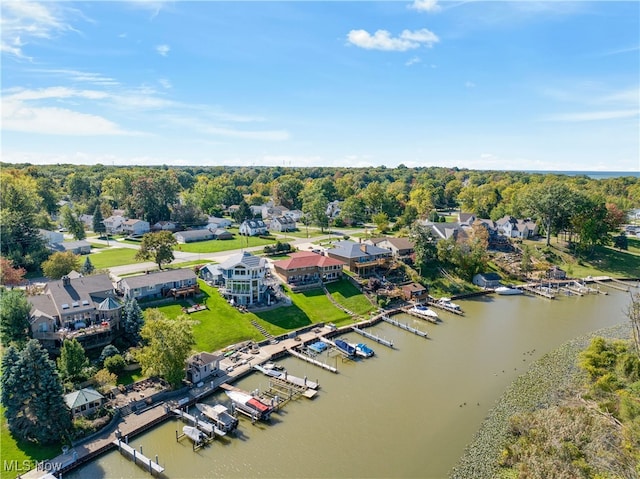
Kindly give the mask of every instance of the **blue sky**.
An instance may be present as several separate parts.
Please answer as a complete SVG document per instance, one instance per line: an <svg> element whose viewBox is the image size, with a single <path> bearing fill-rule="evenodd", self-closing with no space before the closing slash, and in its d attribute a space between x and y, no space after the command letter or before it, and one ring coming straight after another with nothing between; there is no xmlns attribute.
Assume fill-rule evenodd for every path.
<svg viewBox="0 0 640 479"><path fill-rule="evenodd" d="M151 1L123 2L2 2L2 160L6 162L105 164L328 166L441 166L479 169L640 171L640 2L435 1L281 2Z"/></svg>

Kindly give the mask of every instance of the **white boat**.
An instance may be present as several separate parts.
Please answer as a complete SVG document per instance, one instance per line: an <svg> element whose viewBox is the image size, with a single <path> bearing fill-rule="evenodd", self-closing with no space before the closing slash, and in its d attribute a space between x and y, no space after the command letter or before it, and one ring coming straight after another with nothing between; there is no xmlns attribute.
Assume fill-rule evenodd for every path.
<svg viewBox="0 0 640 479"><path fill-rule="evenodd" d="M232 390L230 391L225 391L226 395L230 398L237 410L250 417L259 420L268 420L273 409L273 407L263 402L259 399L243 391Z"/></svg>
<svg viewBox="0 0 640 479"><path fill-rule="evenodd" d="M507 286L501 286L497 288L496 287L495 292L500 295L516 295L523 294L523 292L521 289L509 287Z"/></svg>
<svg viewBox="0 0 640 479"><path fill-rule="evenodd" d="M375 354L373 350L363 343L356 343L358 344L353 344L351 345L355 348L356 354L356 355L367 358L371 357Z"/></svg>
<svg viewBox="0 0 640 479"><path fill-rule="evenodd" d="M202 403L197 403L196 408L201 411L201 413L212 421L216 429L216 435L224 435L228 432L230 432L237 428L239 420L229 413L227 408L223 405L217 404L213 406Z"/></svg>
<svg viewBox="0 0 640 479"><path fill-rule="evenodd" d="M457 311L462 311L461 307L457 304L452 302L450 298L442 297L437 302L439 305L447 309L449 309Z"/></svg>
<svg viewBox="0 0 640 479"><path fill-rule="evenodd" d="M206 437L206 435L196 427L192 426L183 426L183 433L188 437L195 443L200 443L204 441Z"/></svg>
<svg viewBox="0 0 640 479"><path fill-rule="evenodd" d="M426 319L430 321L437 321L439 317L437 313L431 309L426 306L419 304L414 305L409 311Z"/></svg>

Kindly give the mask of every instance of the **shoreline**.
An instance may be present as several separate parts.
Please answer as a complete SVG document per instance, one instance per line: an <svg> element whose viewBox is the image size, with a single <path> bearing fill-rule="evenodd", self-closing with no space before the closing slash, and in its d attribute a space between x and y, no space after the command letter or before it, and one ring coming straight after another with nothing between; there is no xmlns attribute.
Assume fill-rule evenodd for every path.
<svg viewBox="0 0 640 479"><path fill-rule="evenodd" d="M588 346L592 338L600 336L609 339L628 339L632 328L627 321L611 327L600 329L568 341L556 349L548 353L531 365L528 371L514 380L508 387L489 412L463 454L449 474L450 479L495 479L500 471L497 461L508 437L509 418L514 414L548 406L555 403L566 394L568 388L582 380L584 373L577 367L577 355Z"/></svg>

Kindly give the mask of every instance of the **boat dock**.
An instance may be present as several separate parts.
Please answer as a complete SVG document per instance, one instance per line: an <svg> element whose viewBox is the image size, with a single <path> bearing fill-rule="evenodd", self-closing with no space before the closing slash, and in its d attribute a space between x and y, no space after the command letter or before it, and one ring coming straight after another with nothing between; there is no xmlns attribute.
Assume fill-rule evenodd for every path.
<svg viewBox="0 0 640 479"><path fill-rule="evenodd" d="M627 284L624 287L617 284L611 284L611 282L605 282L598 279L593 279L592 281L597 284L600 285L608 287L621 291L625 292L629 292L630 290Z"/></svg>
<svg viewBox="0 0 640 479"><path fill-rule="evenodd" d="M205 420L196 417L186 412L181 409L173 409L171 412L182 419L185 422L192 424L210 437L212 437L215 435L225 435L225 433L217 428L211 423Z"/></svg>
<svg viewBox="0 0 640 479"><path fill-rule="evenodd" d="M431 307L449 312L458 315L463 316L464 312L460 309L451 308L446 305L441 303L436 300L430 299L427 306Z"/></svg>
<svg viewBox="0 0 640 479"><path fill-rule="evenodd" d="M286 371L275 371L276 374L270 370L266 369L259 365L252 366L258 371L271 378L275 378L295 386L300 387L316 390L319 386L318 383L310 380L305 376L304 378L300 378L296 376L290 374Z"/></svg>
<svg viewBox="0 0 640 479"><path fill-rule="evenodd" d="M417 329L410 326L408 324L402 323L387 316L382 316L382 320L399 328L410 332L423 338L428 339L428 333Z"/></svg>
<svg viewBox="0 0 640 479"><path fill-rule="evenodd" d="M352 326L352 331L378 343L393 349L393 342L382 338L366 331L355 326Z"/></svg>
<svg viewBox="0 0 640 479"><path fill-rule="evenodd" d="M134 463L139 465L145 469L151 474L162 475L165 468L158 463L158 457L156 454L156 462L153 461L142 454L142 446L140 446L140 452L130 446L120 438L113 441L113 443L124 456L132 460Z"/></svg>
<svg viewBox="0 0 640 479"><path fill-rule="evenodd" d="M438 319L434 317L419 314L413 311L411 307L407 307L402 309L402 312L414 317L430 322L434 324L438 324Z"/></svg>
<svg viewBox="0 0 640 479"><path fill-rule="evenodd" d="M337 368L317 360L294 349L289 349L288 352L293 356L297 358L307 362L315 365L331 372L336 373L338 372Z"/></svg>
<svg viewBox="0 0 640 479"><path fill-rule="evenodd" d="M555 299L555 295L551 291L551 289L546 287L541 287L540 285L526 284L528 285L523 285L517 286L520 288L530 293L543 297L547 299Z"/></svg>

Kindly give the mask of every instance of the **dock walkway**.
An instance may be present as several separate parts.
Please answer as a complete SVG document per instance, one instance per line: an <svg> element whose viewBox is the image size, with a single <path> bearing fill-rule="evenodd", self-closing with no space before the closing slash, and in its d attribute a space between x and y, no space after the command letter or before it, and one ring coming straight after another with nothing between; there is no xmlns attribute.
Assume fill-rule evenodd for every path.
<svg viewBox="0 0 640 479"><path fill-rule="evenodd" d="M161 475L164 471L164 467L155 462L143 455L142 452L139 452L120 439L113 440L114 445L118 447L119 451L125 456L132 460L136 464L141 466L151 474Z"/></svg>
<svg viewBox="0 0 640 479"><path fill-rule="evenodd" d="M393 348L393 342L382 338L366 331L355 326L352 326L352 330L357 333L367 338L390 348Z"/></svg>
<svg viewBox="0 0 640 479"><path fill-rule="evenodd" d="M428 338L428 333L417 329L412 327L407 324L400 322L387 316L383 316L382 319L386 322L402 329L410 332L426 339Z"/></svg>

